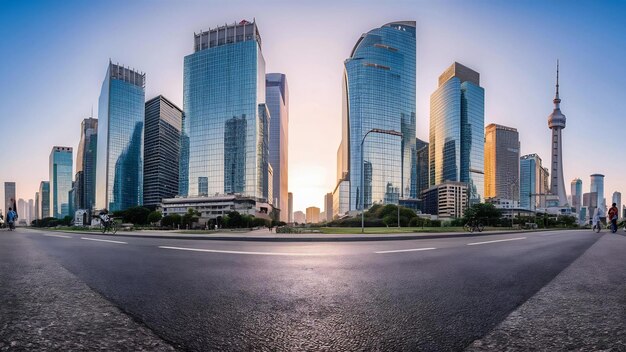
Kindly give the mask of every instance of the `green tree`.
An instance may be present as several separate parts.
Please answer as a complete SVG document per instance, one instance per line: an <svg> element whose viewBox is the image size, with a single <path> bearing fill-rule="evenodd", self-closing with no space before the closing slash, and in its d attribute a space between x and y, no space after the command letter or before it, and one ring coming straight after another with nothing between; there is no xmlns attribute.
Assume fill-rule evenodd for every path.
<svg viewBox="0 0 626 352"><path fill-rule="evenodd" d="M194 223L195 223L199 220L199 216L202 215L197 211L191 208L189 208L186 214L182 216L182 225L186 228L192 228Z"/></svg>
<svg viewBox="0 0 626 352"><path fill-rule="evenodd" d="M493 224L498 222L502 215L501 210L497 209L494 204L486 203L478 203L473 205L465 211L463 219L465 223L477 220L481 222L486 225Z"/></svg>
<svg viewBox="0 0 626 352"><path fill-rule="evenodd" d="M149 223L153 224L157 223L162 219L162 215L161 212L157 211L154 211L150 212L147 219Z"/></svg>
<svg viewBox="0 0 626 352"><path fill-rule="evenodd" d="M133 207L126 210L123 218L125 222L127 222L140 225L144 225L148 223L148 215L150 214L150 210L147 208L139 206L140 207Z"/></svg>

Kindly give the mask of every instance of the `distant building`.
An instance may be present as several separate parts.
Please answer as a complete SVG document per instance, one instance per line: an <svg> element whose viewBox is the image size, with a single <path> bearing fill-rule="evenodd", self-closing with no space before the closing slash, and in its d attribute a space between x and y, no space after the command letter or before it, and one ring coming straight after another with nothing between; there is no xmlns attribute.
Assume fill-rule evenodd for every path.
<svg viewBox="0 0 626 352"><path fill-rule="evenodd" d="M327 193L324 198L324 206L325 204L324 212L325 216L323 219L324 221L329 222L333 220L333 194L331 193Z"/></svg>
<svg viewBox="0 0 626 352"><path fill-rule="evenodd" d="M112 212L138 206L143 203L143 157L144 135L145 93L145 75L134 70L109 62L105 78L103 82L99 100L96 179L96 209L107 209Z"/></svg>
<svg viewBox="0 0 626 352"><path fill-rule="evenodd" d="M578 178L571 181L571 205L573 209L575 209L576 214L579 214L582 206L582 180Z"/></svg>
<svg viewBox="0 0 626 352"><path fill-rule="evenodd" d="M34 211L33 216L32 214L34 220L38 220L41 219L40 206L39 196L39 192L37 192L35 193L34 206Z"/></svg>
<svg viewBox="0 0 626 352"><path fill-rule="evenodd" d="M511 202L504 202L513 204L519 202L520 197L519 186L520 147L519 134L515 128L494 124L486 126L485 135L485 198L496 198L502 200L510 200Z"/></svg>
<svg viewBox="0 0 626 352"><path fill-rule="evenodd" d="M27 223L29 215L28 212L28 208L27 206L28 204L24 199L20 198L17 203L17 211L19 218L17 223L22 222L25 224Z"/></svg>
<svg viewBox="0 0 626 352"><path fill-rule="evenodd" d="M367 210L373 204L398 203L399 198L416 197L415 183L416 89L416 25L414 21L396 21L373 29L361 36L356 43L348 59L344 61L343 86L342 138L338 152L337 185L333 194L338 197L339 211L334 213L343 213L343 204L348 204L348 211L361 209L361 202ZM370 130L374 128L402 132L402 137L388 134L370 133L362 145L362 140ZM344 199L343 187L349 187L348 199Z"/></svg>
<svg viewBox="0 0 626 352"><path fill-rule="evenodd" d="M316 207L310 207L306 208L306 223L311 223L315 224L320 222L320 208Z"/></svg>
<svg viewBox="0 0 626 352"><path fill-rule="evenodd" d="M4 184L5 206L4 210L6 216L7 212L8 214L9 208L15 209L17 207L16 202L16 183L14 182L5 182ZM18 216L20 215L19 213Z"/></svg>
<svg viewBox="0 0 626 352"><path fill-rule="evenodd" d="M590 185L590 193L596 193L597 197L597 202L596 200L597 207L602 207L604 211L608 210L606 206L606 202L604 190L604 175L600 174L592 174L590 177L591 180Z"/></svg>
<svg viewBox="0 0 626 352"><path fill-rule="evenodd" d="M527 210L535 211L536 209L545 207L545 199L548 193L548 183L547 170L543 167L541 158L536 154L528 154L530 155L525 155L520 158L520 207Z"/></svg>
<svg viewBox="0 0 626 352"><path fill-rule="evenodd" d="M272 167L273 173L273 196L275 200L274 205L281 209L280 220L286 222L289 220L288 211L288 143L289 108L289 94L286 76L280 73L268 73L266 76L266 100L271 119L269 145L269 161Z"/></svg>
<svg viewBox="0 0 626 352"><path fill-rule="evenodd" d="M288 194L288 223L292 223L294 222L293 215L293 194L294 193L290 192Z"/></svg>
<svg viewBox="0 0 626 352"><path fill-rule="evenodd" d="M69 195L72 188L73 166L73 147L64 147L56 146L52 148L49 159L50 198L50 211L49 216L61 219L70 215L71 207Z"/></svg>
<svg viewBox="0 0 626 352"><path fill-rule="evenodd" d="M484 197L484 99L484 89L480 86L479 73L465 66L455 62L442 73L439 78L439 88L431 95L430 118L429 170L430 174L429 180L431 187L448 181L462 182L467 184L469 195L469 204L480 203Z"/></svg>
<svg viewBox="0 0 626 352"><path fill-rule="evenodd" d="M306 222L306 214L301 211L295 211L293 217L294 215L294 222L298 224L305 224Z"/></svg>
<svg viewBox="0 0 626 352"><path fill-rule="evenodd" d="M339 181L332 194L333 194L333 218L340 217L350 211L349 206L350 192L349 181L346 179Z"/></svg>
<svg viewBox="0 0 626 352"><path fill-rule="evenodd" d="M96 171L97 144L98 128L98 120L91 117L84 119L81 123L81 135L76 157L76 172L75 176L76 188L75 203L77 209L86 209L90 210L94 207L95 203Z"/></svg>
<svg viewBox="0 0 626 352"><path fill-rule="evenodd" d="M622 208L621 193L616 191L616 192L613 193L612 198L612 203L616 203L617 204L617 208L618 210ZM621 214L618 214L619 217L621 217Z"/></svg>
<svg viewBox="0 0 626 352"><path fill-rule="evenodd" d="M417 196L420 197L421 193L425 190L429 188L429 143L416 138L416 182Z"/></svg>
<svg viewBox="0 0 626 352"><path fill-rule="evenodd" d="M468 188L466 184L459 182L448 181L431 187L423 192L422 194L424 213L438 216L440 218L446 219L463 217L464 212L468 206Z"/></svg>
<svg viewBox="0 0 626 352"><path fill-rule="evenodd" d="M182 110L163 96L159 95L145 103L145 122L143 176L143 204L149 206L158 206L163 198L174 198L178 194L179 178L180 143L182 120Z"/></svg>
<svg viewBox="0 0 626 352"><path fill-rule="evenodd" d="M38 212L39 219L42 219L50 217L50 185L49 181L41 181L39 189L39 214Z"/></svg>
<svg viewBox="0 0 626 352"><path fill-rule="evenodd" d="M35 221L35 214L34 201L33 199L29 199L28 202L28 220L27 222L29 226L34 219Z"/></svg>

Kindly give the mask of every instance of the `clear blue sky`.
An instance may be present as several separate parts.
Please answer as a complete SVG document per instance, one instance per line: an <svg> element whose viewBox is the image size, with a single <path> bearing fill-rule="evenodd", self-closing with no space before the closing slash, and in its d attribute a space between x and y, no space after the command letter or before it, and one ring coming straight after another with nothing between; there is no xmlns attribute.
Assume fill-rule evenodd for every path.
<svg viewBox="0 0 626 352"><path fill-rule="evenodd" d="M295 211L313 205L323 208L323 195L334 187L336 151L340 138L342 64L361 33L395 20L416 20L418 33L417 102L417 136L428 140L429 96L436 88L438 75L455 60L480 72L482 85L486 91L486 120L519 129L523 153L538 153L549 166L549 132L546 119L552 110L556 58L561 59L561 88L562 110L568 119L564 135L566 189L571 179L579 176L587 193L590 173L606 174L606 196L609 202L613 191L620 190L626 199L626 165L624 159L626 80L626 1L298 1L183 1L161 0L123 1L0 1L0 126L4 148L0 148L0 182L16 180L18 198L33 198L40 180L48 180L48 158L52 145L78 146L80 120L89 116L92 106L96 115L98 95L109 59L147 72L147 99L162 93L182 107L182 79L183 57L192 52L193 32L244 19L256 18L260 29L268 72L286 72L290 88L290 189L294 194Z"/></svg>

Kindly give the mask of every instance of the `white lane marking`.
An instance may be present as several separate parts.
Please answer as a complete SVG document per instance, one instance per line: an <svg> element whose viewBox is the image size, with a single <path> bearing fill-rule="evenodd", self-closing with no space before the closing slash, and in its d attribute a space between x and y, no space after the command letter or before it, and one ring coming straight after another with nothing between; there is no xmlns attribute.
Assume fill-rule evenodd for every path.
<svg viewBox="0 0 626 352"><path fill-rule="evenodd" d="M81 239L86 240L94 241L105 242L112 243L123 244L127 244L127 242L118 241L110 240L99 239L93 238L89 238L81 237Z"/></svg>
<svg viewBox="0 0 626 352"><path fill-rule="evenodd" d="M518 238L506 239L489 241L481 242L468 243L467 245L469 246L474 245L479 245L493 243L510 241L521 240L526 239L526 237L520 237Z"/></svg>
<svg viewBox="0 0 626 352"><path fill-rule="evenodd" d="M405 249L395 250L379 251L373 252L377 254L397 253L404 252L423 251L434 250L437 248L417 248L413 249Z"/></svg>
<svg viewBox="0 0 626 352"><path fill-rule="evenodd" d="M70 236L61 235L49 234L43 234L43 236L53 237L66 238L73 238Z"/></svg>
<svg viewBox="0 0 626 352"><path fill-rule="evenodd" d="M277 252L250 252L242 251L220 250L194 248L178 247L162 246L158 246L158 248L167 249L177 250L192 251L202 252L219 253L233 254L252 255L258 255L281 256L320 256L326 254L316 253L299 253Z"/></svg>

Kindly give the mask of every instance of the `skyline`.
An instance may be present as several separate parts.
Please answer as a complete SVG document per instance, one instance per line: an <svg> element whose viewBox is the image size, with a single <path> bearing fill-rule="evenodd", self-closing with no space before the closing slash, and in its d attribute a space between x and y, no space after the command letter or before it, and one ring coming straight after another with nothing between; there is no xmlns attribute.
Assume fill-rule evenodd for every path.
<svg viewBox="0 0 626 352"><path fill-rule="evenodd" d="M608 158L609 145L591 140L594 136L618 143L624 120L618 113L619 94L626 84L626 69L618 64L626 49L612 46L626 31L626 25L618 21L626 11L625 2L617 2L613 10L599 5L558 2L527 7L483 1L465 5L455 2L443 4L411 4L402 2L385 7L371 5L357 9L338 4L340 10L332 14L319 13L312 5L297 5L284 7L252 5L242 12L232 3L210 16L201 16L201 9L210 9L210 4L188 2L185 10L164 2L137 1L129 4L130 11L150 6L147 16L137 23L122 15L118 20L104 23L95 18L103 6L70 2L62 7L43 4L37 9L29 8L36 3L14 4L0 15L2 32L9 31L17 20L21 29L0 46L16 54L1 58L0 71L9 83L0 88L0 117L3 126L11 125L14 134L5 134L5 145L13 146L0 150L0 160L11 160L0 172L0 182L16 181L18 198L33 199L41 180L46 180L48 152L53 145L78 146L81 121L88 116L92 105L95 112L104 65L109 59L147 73L146 99L162 94L181 107L183 57L192 53L191 39L194 32L247 18L258 21L269 72L285 73L290 84L289 192L294 193L294 212L313 206L323 209L324 195L334 188L337 146L341 138L341 73L352 46L361 34L392 21L417 20L417 137L428 141L429 97L436 88L438 75L455 60L480 72L481 86L485 88L485 125L496 123L516 128L520 132L521 155L536 153L545 161L550 160L548 117L553 107L556 58L561 59L560 93L563 111L568 117L568 125L563 134L565 183L579 177L583 182L583 192L589 192L591 173L606 174L605 199L615 191L624 193L626 166ZM311 21L323 15L327 25L308 33L299 25L288 26L303 8L311 10ZM35 34L66 18L75 19L56 30L43 33L41 46L22 45L33 30ZM545 20L555 7L562 11L559 27ZM173 20L156 28L156 14L166 12ZM449 20L468 29L461 33L445 25ZM534 18L532 27L516 33L528 18ZM587 11L599 15L590 23L581 15ZM38 104L25 103L35 95ZM41 124L41 116L55 122ZM40 133L33 133L33 126L41 126ZM29 77L16 76L28 69ZM52 62L33 61L38 56ZM285 31L272 23L284 23ZM502 44L491 48L494 39ZM119 34L128 39L120 44ZM449 7L457 8L455 12L445 11ZM109 30L116 34L105 38ZM547 26L551 35L544 34Z"/></svg>

